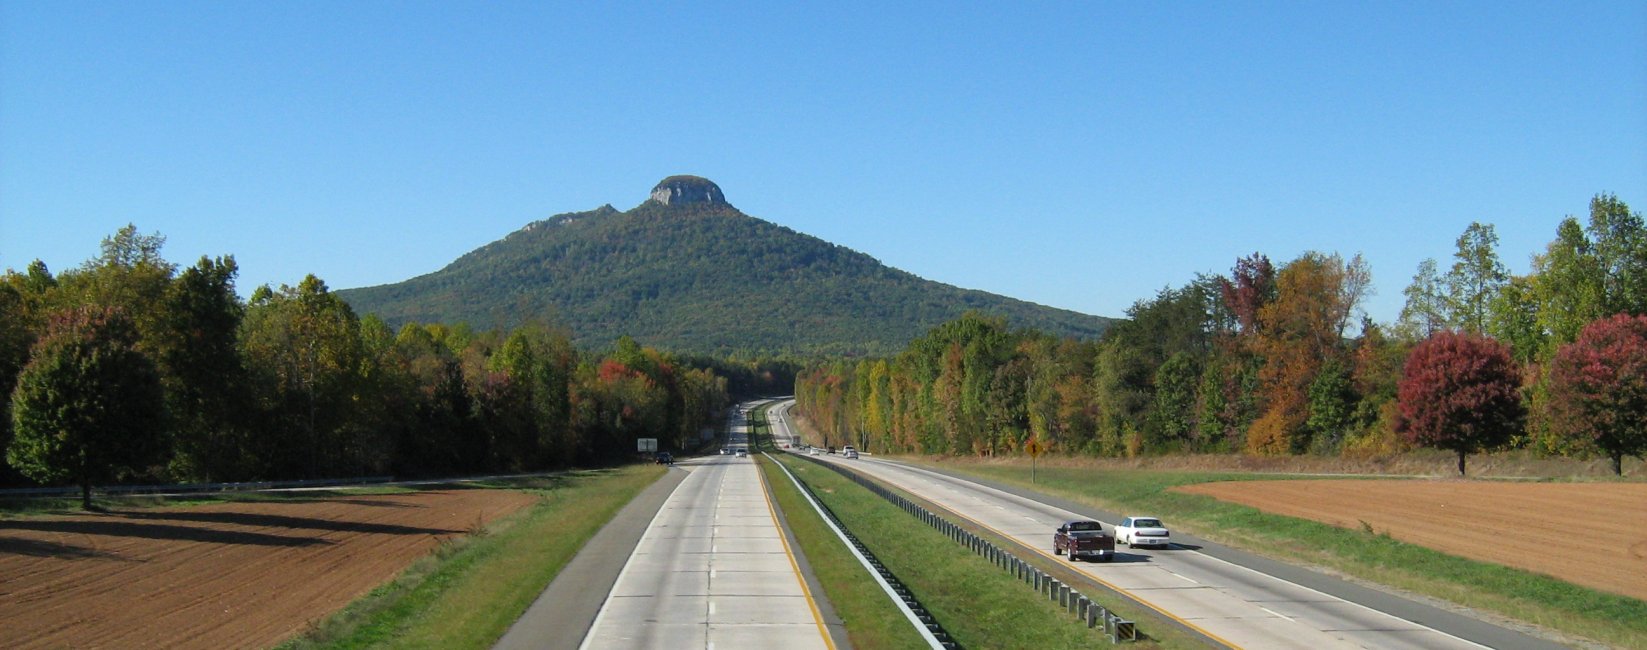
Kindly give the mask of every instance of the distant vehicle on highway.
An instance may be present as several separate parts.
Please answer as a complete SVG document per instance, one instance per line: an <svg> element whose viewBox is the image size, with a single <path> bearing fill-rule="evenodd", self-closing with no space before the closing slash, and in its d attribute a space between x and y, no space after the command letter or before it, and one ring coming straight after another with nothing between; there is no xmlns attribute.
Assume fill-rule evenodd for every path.
<svg viewBox="0 0 1647 650"><path fill-rule="evenodd" d="M1125 543L1128 547L1141 546L1147 546L1166 547L1170 546L1170 533L1159 518L1151 516L1131 516L1126 518L1115 527L1117 543Z"/></svg>
<svg viewBox="0 0 1647 650"><path fill-rule="evenodd" d="M673 465L674 461L672 454L669 452L657 452L654 460L656 464Z"/></svg>
<svg viewBox="0 0 1647 650"><path fill-rule="evenodd" d="M1089 520L1077 520L1064 523L1056 531L1053 539L1054 555L1066 554L1072 562L1085 558L1109 561L1114 558L1115 537L1106 532L1100 522Z"/></svg>
<svg viewBox="0 0 1647 650"><path fill-rule="evenodd" d="M819 449L815 447L809 449L809 455L816 456L821 455Z"/></svg>
<svg viewBox="0 0 1647 650"><path fill-rule="evenodd" d="M738 448L736 452L736 457L742 458L748 456L748 451L744 448Z"/></svg>
<svg viewBox="0 0 1647 650"><path fill-rule="evenodd" d="M842 452L843 458L850 459L857 459L859 455L856 449L852 446L849 445L842 448Z"/></svg>

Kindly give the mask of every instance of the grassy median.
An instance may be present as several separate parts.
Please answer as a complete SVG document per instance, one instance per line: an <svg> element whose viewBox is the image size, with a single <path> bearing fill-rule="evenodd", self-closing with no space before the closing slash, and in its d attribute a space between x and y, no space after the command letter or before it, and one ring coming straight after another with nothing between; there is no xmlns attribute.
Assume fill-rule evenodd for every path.
<svg viewBox="0 0 1647 650"><path fill-rule="evenodd" d="M581 471L541 478L511 480L481 487L523 490L541 496L539 503L448 544L404 570L399 576L281 647L292 649L325 648L489 648L509 628L590 538L625 505L667 470L658 465L636 465L617 469Z"/></svg>
<svg viewBox="0 0 1647 650"><path fill-rule="evenodd" d="M1527 571L1458 557L1367 531L1346 529L1298 518L1265 513L1255 508L1220 501L1211 497L1171 491L1174 486L1225 480L1282 479L1286 476L1209 472L1188 472L1042 466L1036 470L1036 480L1032 485L1028 463L945 461L944 468L1034 490L1112 511L1147 512L1163 517L1177 529L1227 545L1286 560L1321 566L1361 579L1444 600L1618 647L1647 647L1647 602L1588 588Z"/></svg>
<svg viewBox="0 0 1647 650"><path fill-rule="evenodd" d="M1049 648L1084 647L1107 643L1107 639L1049 601L1043 599L1018 580L874 494L830 470L801 459L785 457L782 462L804 482L810 485L819 497L872 552L896 574L962 647L983 648ZM1135 645L1140 648L1158 647L1154 641ZM786 517L798 518L786 503ZM838 597L831 593L831 603L839 603Z"/></svg>
<svg viewBox="0 0 1647 650"><path fill-rule="evenodd" d="M891 599L832 531L781 469L757 453L756 458L788 526L828 601L843 624L853 647L862 650L884 650L927 647L924 641ZM764 413L767 407L762 405L750 415L751 435L757 449L773 453Z"/></svg>
<svg viewBox="0 0 1647 650"><path fill-rule="evenodd" d="M824 594L847 630L852 646L860 650L884 650L927 647L924 641L891 599L852 554L848 547L839 540L781 469L773 462L760 457L759 462L784 517Z"/></svg>

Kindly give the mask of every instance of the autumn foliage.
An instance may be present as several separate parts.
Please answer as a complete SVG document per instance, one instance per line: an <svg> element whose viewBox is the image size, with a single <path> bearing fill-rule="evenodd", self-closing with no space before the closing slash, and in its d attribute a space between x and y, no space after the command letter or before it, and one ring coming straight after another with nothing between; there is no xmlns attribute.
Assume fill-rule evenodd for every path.
<svg viewBox="0 0 1647 650"><path fill-rule="evenodd" d="M1401 430L1413 444L1453 451L1458 455L1458 471L1465 474L1465 455L1503 446L1520 430L1525 413L1520 396L1520 374L1507 346L1497 341L1480 336L1442 331L1416 346L1408 357L1398 389L1398 398L1403 419Z"/></svg>
<svg viewBox="0 0 1647 650"><path fill-rule="evenodd" d="M1551 370L1551 407L1555 415L1551 424L1557 432L1581 441L1609 457L1615 473L1621 473L1622 456L1641 455L1647 450L1647 316L1618 315L1595 321L1583 329L1575 342L1561 347L1556 353Z"/></svg>

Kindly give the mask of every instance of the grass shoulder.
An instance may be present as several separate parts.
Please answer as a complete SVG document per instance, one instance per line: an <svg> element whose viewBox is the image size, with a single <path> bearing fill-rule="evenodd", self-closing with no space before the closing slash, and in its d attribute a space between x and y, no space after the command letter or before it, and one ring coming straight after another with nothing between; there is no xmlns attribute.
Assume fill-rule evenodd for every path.
<svg viewBox="0 0 1647 650"><path fill-rule="evenodd" d="M616 469L579 471L543 477L499 481L475 486L480 489L521 489L540 498L536 504L445 544L375 590L280 647L290 649L329 648L489 648L525 610L581 548L619 510L667 470L659 465L634 465Z"/></svg>

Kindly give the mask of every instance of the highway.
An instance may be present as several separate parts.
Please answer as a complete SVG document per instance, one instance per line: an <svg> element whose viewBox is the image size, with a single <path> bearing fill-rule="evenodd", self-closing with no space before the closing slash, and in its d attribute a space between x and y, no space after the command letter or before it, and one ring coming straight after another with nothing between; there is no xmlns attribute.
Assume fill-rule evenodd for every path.
<svg viewBox="0 0 1647 650"><path fill-rule="evenodd" d="M1272 572L1289 576L1290 580L1177 544L1161 550L1119 548L1114 563L1072 563L1051 554L1051 533L1060 523L1074 519L1099 519L1111 527L1118 518L1076 506L1022 490L1017 494L958 477L900 463L864 458L850 461L827 455L813 458L838 463L916 495L1040 553L1047 560L1062 563L1231 648L1362 648L1386 650L1431 649L1476 649L1486 647L1559 648L1556 644L1394 596L1355 586L1330 577L1294 567ZM790 435L786 404L770 410L776 436ZM1358 603L1326 592L1369 592ZM1212 546L1174 531L1175 538L1199 547ZM1413 621L1441 621L1449 632ZM1262 566L1279 564L1255 558L1253 564Z"/></svg>
<svg viewBox="0 0 1647 650"><path fill-rule="evenodd" d="M753 457L717 455L681 461L672 471L689 472L658 511L613 586L580 647L591 650L619 648L783 648L787 650L830 649L835 647L816 601L785 538ZM733 422L729 447L747 447L745 422Z"/></svg>

